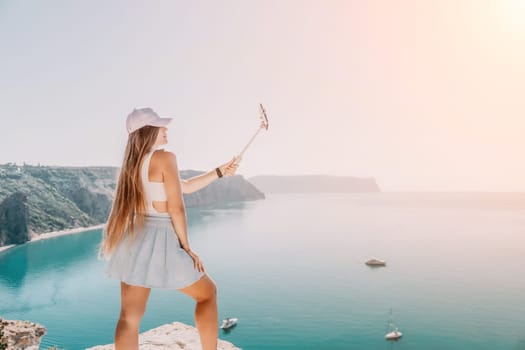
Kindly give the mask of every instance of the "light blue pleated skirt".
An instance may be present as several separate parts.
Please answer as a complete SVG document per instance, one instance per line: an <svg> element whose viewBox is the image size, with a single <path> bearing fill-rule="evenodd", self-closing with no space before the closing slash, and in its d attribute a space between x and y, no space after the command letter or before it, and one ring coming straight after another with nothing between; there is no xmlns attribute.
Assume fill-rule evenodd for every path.
<svg viewBox="0 0 525 350"><path fill-rule="evenodd" d="M108 276L119 280L131 285L153 288L178 289L186 287L199 280L205 274L195 269L193 260L186 251L182 249L169 217L146 216L143 228L135 232L133 240L129 236L124 238L114 250L108 260L105 271Z"/></svg>

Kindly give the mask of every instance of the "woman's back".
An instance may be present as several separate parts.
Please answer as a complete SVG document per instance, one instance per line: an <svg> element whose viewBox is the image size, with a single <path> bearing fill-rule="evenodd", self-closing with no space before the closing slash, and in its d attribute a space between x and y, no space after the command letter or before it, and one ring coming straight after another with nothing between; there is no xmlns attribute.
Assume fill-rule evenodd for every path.
<svg viewBox="0 0 525 350"><path fill-rule="evenodd" d="M152 166L151 161L157 150L154 149L145 155L141 168L141 178L144 190L146 206L146 215L151 216L159 216L168 217L167 208L167 196L162 173L162 168L158 162L154 162L156 166ZM164 152L162 149L157 152Z"/></svg>

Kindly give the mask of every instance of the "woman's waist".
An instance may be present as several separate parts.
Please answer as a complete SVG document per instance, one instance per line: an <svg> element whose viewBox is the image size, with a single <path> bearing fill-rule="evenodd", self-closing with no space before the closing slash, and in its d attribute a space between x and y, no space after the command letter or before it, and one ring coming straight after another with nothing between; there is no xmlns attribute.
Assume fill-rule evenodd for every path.
<svg viewBox="0 0 525 350"><path fill-rule="evenodd" d="M169 213L165 212L148 211L148 210L144 213L144 217L153 218L169 218L171 217Z"/></svg>
<svg viewBox="0 0 525 350"><path fill-rule="evenodd" d="M170 215L167 213L145 213L143 222L145 226L161 226L172 227L172 223Z"/></svg>
<svg viewBox="0 0 525 350"><path fill-rule="evenodd" d="M170 219L171 218L155 217L149 217L145 216L144 221L142 228L143 231L152 232L159 230L157 229L162 229L161 231L167 230L172 231L174 231L174 227Z"/></svg>
<svg viewBox="0 0 525 350"><path fill-rule="evenodd" d="M163 215L162 215L158 213L145 213L144 217L144 221L147 222L171 222L171 218L169 214Z"/></svg>

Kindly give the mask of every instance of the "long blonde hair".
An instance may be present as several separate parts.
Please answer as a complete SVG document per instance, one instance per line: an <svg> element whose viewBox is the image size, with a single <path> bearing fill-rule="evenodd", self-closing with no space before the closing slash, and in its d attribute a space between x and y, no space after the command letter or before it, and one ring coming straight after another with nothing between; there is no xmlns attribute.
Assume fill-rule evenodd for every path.
<svg viewBox="0 0 525 350"><path fill-rule="evenodd" d="M141 166L143 158L152 148L157 138L159 131L159 127L149 126L145 126L129 134L122 165L118 179L116 190L112 206L104 232L104 238L100 247L99 254L108 257L121 240L128 234L133 238L135 230L142 227L144 220L144 214L146 210L144 196L145 198L141 177Z"/></svg>

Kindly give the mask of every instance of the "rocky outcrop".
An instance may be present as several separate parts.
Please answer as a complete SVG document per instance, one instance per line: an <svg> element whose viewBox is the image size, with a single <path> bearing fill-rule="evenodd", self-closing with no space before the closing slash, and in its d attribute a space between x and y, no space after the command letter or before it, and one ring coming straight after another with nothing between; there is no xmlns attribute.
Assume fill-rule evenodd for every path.
<svg viewBox="0 0 525 350"><path fill-rule="evenodd" d="M265 175L250 177L248 181L253 184L262 191L266 193L309 193L332 192L381 192L374 178L362 178L346 176L310 175L287 176Z"/></svg>
<svg viewBox="0 0 525 350"><path fill-rule="evenodd" d="M0 348L7 346L6 350L38 350L42 338L46 332L46 328L39 324L26 321L10 320L6 320L0 319Z"/></svg>
<svg viewBox="0 0 525 350"><path fill-rule="evenodd" d="M178 322L174 322L147 331L139 335L139 348L142 350L161 350L165 349L180 350L200 350L202 349L197 329L191 326ZM241 350L231 343L223 340L219 340L217 350ZM95 346L85 350L114 350L114 344L105 345Z"/></svg>
<svg viewBox="0 0 525 350"><path fill-rule="evenodd" d="M244 177L240 175L229 177L224 177L212 183L206 187L194 193L184 195L184 200L186 207L199 207L228 202L264 199L265 198L264 193L252 184L244 179ZM187 179L202 174L202 171L185 170L180 173L181 179Z"/></svg>
<svg viewBox="0 0 525 350"><path fill-rule="evenodd" d="M10 163L6 165L0 165L0 246L11 244L19 244L28 241L32 235L49 232L97 225L105 222L109 214L116 185L119 169L115 167L70 167L36 166L27 165L19 166ZM265 195L239 175L226 177L214 182L205 188L192 194L184 195L186 207L197 207L220 204L230 202L263 199ZM188 178L204 173L200 171L187 170L180 173L181 178Z"/></svg>
<svg viewBox="0 0 525 350"><path fill-rule="evenodd" d="M18 244L23 243L29 240L28 227L28 219L27 196L21 192L15 192L6 198L0 203L0 246L8 243L11 244Z"/></svg>

